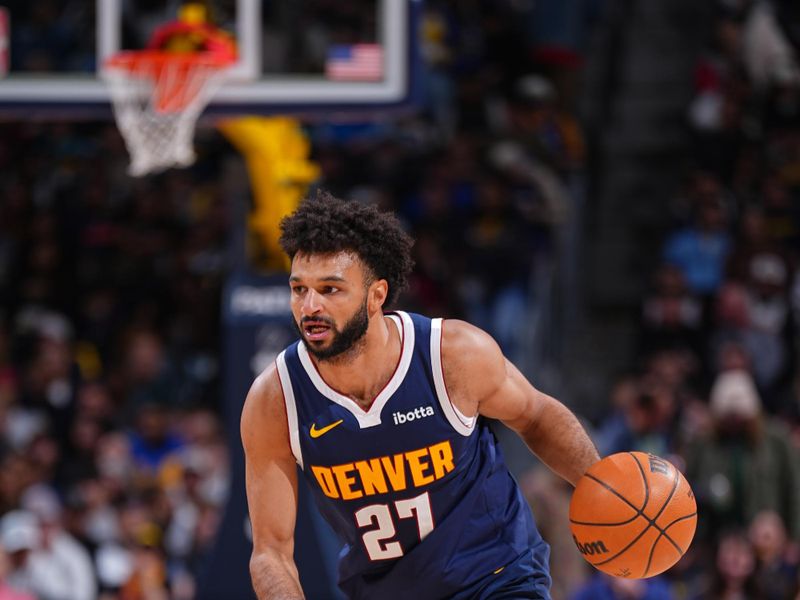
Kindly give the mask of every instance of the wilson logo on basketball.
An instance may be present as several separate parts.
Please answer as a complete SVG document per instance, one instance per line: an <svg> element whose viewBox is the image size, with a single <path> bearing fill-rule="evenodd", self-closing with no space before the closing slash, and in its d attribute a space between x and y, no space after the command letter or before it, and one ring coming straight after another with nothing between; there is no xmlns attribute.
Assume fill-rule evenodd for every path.
<svg viewBox="0 0 800 600"><path fill-rule="evenodd" d="M601 540L591 542L581 543L573 534L573 539L579 551L583 555L592 555L609 553L609 550L605 546L603 541Z"/></svg>
<svg viewBox="0 0 800 600"><path fill-rule="evenodd" d="M669 467L668 463L664 460L658 457L651 454L648 454L650 473L659 473L663 475L669 475Z"/></svg>

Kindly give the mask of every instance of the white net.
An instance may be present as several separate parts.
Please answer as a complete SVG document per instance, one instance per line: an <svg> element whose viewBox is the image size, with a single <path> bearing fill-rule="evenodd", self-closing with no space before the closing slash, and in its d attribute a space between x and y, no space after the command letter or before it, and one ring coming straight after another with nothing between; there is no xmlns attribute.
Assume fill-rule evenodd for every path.
<svg viewBox="0 0 800 600"><path fill-rule="evenodd" d="M193 136L198 118L224 80L224 70L219 64L196 59L186 60L176 56L166 60L163 54L141 54L120 57L128 60L113 61L105 67L104 76L109 85L116 120L129 152L131 161L128 171L132 176L141 176L173 167L187 166L194 162Z"/></svg>

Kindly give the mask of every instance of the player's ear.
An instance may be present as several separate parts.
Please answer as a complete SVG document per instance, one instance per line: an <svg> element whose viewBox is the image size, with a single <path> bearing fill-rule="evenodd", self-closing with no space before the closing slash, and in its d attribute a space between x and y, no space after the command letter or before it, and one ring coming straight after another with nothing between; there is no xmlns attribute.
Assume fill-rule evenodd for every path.
<svg viewBox="0 0 800 600"><path fill-rule="evenodd" d="M377 279L370 284L368 295L368 309L370 313L380 311L385 303L388 295L388 282L384 279Z"/></svg>

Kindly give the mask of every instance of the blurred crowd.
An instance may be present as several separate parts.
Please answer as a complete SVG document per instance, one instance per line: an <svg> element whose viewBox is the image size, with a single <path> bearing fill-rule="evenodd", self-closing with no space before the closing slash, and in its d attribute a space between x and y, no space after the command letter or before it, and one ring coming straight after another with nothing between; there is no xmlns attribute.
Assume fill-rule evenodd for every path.
<svg viewBox="0 0 800 600"><path fill-rule="evenodd" d="M228 492L228 451L220 426L217 382L219 303L224 263L221 257L228 234L222 200L214 185L206 186L188 174L177 173L163 181L132 182L124 174L127 157L115 131L107 125L4 124L0 145L0 298L0 575L3 583L36 599L143 598L190 598ZM0 598L17 598L2 587Z"/></svg>
<svg viewBox="0 0 800 600"><path fill-rule="evenodd" d="M0 125L0 599L193 598L229 487L228 456L221 416L219 297L235 253L229 247L237 197L229 192L225 176L240 158L219 134L201 133L196 166L139 180L126 176L127 153L112 123L19 123ZM697 61L695 97L686 112L693 141L684 183L674 196L660 263L652 265L653 283L642 302L638 361L617 377L609 395L607 416L590 425L602 455L635 448L669 458L684 471L696 494L701 516L695 545L666 576L640 582L608 579L590 570L575 549L567 527L568 486L542 470L522 479L544 533L553 546L554 598L783 599L797 596L800 556L800 382L797 375L800 298L800 81L797 58L799 21L793 3L721 0L707 50ZM395 211L415 237L415 273L401 306L429 314L466 318L492 332L512 359L525 362L521 323L540 299L531 284L538 265L557 261L565 225L580 218L576 201L583 188L587 147L574 109L589 27L603 2L426 1L422 15L420 50L425 66L421 112L389 120L307 125L323 188ZM85 61L82 51L43 49L34 34L12 41L12 60ZM32 3L30 30L60 21L57 2Z"/></svg>
<svg viewBox="0 0 800 600"><path fill-rule="evenodd" d="M652 265L653 280L641 303L637 361L616 377L609 396L610 414L596 425L595 437L602 455L637 449L670 458L684 472L695 493L700 517L694 544L679 564L665 575L646 582L626 582L595 575L574 598L705 599L791 600L800 597L800 274L800 35L797 3L738 0L718 1L708 46L695 65L694 96L686 112L693 145L685 158L686 176L670 205L671 221L665 230L659 261Z"/></svg>

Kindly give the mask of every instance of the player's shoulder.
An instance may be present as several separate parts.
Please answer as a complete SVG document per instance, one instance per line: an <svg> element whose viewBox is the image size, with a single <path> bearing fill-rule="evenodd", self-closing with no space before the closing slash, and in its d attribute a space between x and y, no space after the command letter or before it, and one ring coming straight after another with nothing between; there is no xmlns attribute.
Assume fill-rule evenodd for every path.
<svg viewBox="0 0 800 600"><path fill-rule="evenodd" d="M242 427L251 426L257 426L267 420L271 420L277 417L282 417L285 421L285 407L283 397L283 393L276 363L272 362L255 378L246 397L241 417Z"/></svg>
<svg viewBox="0 0 800 600"><path fill-rule="evenodd" d="M473 389L477 383L479 388L485 384L493 388L496 384L495 379L504 377L505 371L505 360L501 350L493 337L480 328L465 321L454 319L447 319L442 322L442 334L441 355L445 378L449 386L462 387L461 383Z"/></svg>
<svg viewBox="0 0 800 600"><path fill-rule="evenodd" d="M269 458L282 457L288 459L292 457L289 441L289 428L287 418L287 412L276 363L274 362L260 374L255 379L245 400L240 421L240 432L243 446L248 460L260 461Z"/></svg>
<svg viewBox="0 0 800 600"><path fill-rule="evenodd" d="M486 353L493 353L499 351L499 347L491 335L475 325L459 319L442 319L442 353L457 356L466 355L472 355L476 353L480 356Z"/></svg>

